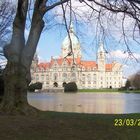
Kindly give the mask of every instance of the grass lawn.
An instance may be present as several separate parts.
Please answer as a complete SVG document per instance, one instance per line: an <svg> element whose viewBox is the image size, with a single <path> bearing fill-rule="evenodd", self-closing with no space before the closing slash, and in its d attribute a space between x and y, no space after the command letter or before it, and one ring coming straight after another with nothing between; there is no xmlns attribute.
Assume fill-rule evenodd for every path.
<svg viewBox="0 0 140 140"><path fill-rule="evenodd" d="M14 116L0 115L0 140L140 140L140 126L129 126L115 127L114 124L114 119L116 119L123 118L121 119L129 118L133 118L134 119L139 118L140 120L140 114L120 115L114 115L88 114L68 113L46 112L40 112L39 116L33 117L34 116L29 117L25 116Z"/></svg>
<svg viewBox="0 0 140 140"><path fill-rule="evenodd" d="M118 92L118 89L80 89L77 91L82 92Z"/></svg>
<svg viewBox="0 0 140 140"><path fill-rule="evenodd" d="M140 90L125 90L111 89L80 89L77 91L82 92L96 92L94 93L99 92L106 93L107 92L111 92L112 94L112 92L116 93L114 92L125 93L140 93Z"/></svg>

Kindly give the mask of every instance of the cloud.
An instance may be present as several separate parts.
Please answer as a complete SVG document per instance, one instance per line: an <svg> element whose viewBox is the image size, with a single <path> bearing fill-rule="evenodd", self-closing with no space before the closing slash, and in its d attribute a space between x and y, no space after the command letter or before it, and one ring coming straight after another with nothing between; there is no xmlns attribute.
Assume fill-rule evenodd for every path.
<svg viewBox="0 0 140 140"><path fill-rule="evenodd" d="M76 18L78 22L82 23L87 22L85 25L87 26L87 34L93 36L95 36L95 34L98 36L103 36L101 35L100 35L102 31L100 30L102 30L98 22L97 16L98 18L98 13L97 13L84 3L85 2L80 3L79 0L72 0L72 10L74 11L75 15L73 15L73 18ZM104 28L106 33L105 35L108 36L112 36L116 41L120 41L120 38L121 40L123 34L122 27L122 22L123 18L124 18L122 13L114 14L109 14L112 13L102 8L101 20L102 20L101 23L102 24ZM132 38L133 34L133 32L134 20L126 15L125 14L124 26L125 34L131 38ZM52 15L53 14L52 19L58 22L59 23L64 23L63 17L63 13L62 6L60 5L51 10ZM95 8L93 9L100 10L101 8L101 7L97 5L93 2L85 1L91 6ZM64 4L64 7L66 7L66 17L68 20L69 22L70 10L69 6L66 6L67 4L68 3ZM17 0L9 0L16 3ZM98 2L103 2L100 0L98 0ZM53 24L51 21L50 24ZM99 25L97 28L97 24ZM45 16L48 17L50 16ZM98 28L100 29L97 29Z"/></svg>
<svg viewBox="0 0 140 140"><path fill-rule="evenodd" d="M39 55L38 56L39 63L46 61L44 58Z"/></svg>
<svg viewBox="0 0 140 140"><path fill-rule="evenodd" d="M122 25L123 20L124 16L122 13L114 14L111 12L104 9L92 2L87 1L87 3L97 10L100 10L100 8L102 12L100 16L100 22L98 17L99 15L100 14L96 12L84 3L85 2L80 3L79 0L72 0L72 9L74 12L73 17L72 17L74 21L76 19L77 22L82 23L86 26L87 30L86 31L87 35L93 36L93 39L96 35L97 36L100 38L104 37L103 36L111 38L118 42L122 41L120 42L123 43L124 41L123 35L124 33L122 28L124 28L125 34L127 38L132 40L131 41L133 40L133 29L135 25L134 22L133 18L130 17L126 15L125 16L124 24ZM58 23L64 23L63 16L63 11L61 6L58 6L52 10L54 15L56 15L55 18ZM67 6L66 9L66 15L67 21L69 21L70 11L69 6ZM81 32L82 32L82 29L77 29ZM136 32L136 37L138 34L136 30ZM67 4L64 4L64 8L66 5ZM103 30L104 27L104 32Z"/></svg>
<svg viewBox="0 0 140 140"><path fill-rule="evenodd" d="M129 56L131 55L127 52L125 52L121 50L114 50L116 51L111 51L108 56L109 58L110 56L113 57L122 59L126 58L130 58L131 57L132 58L134 56L136 59L140 59L140 54L136 53L131 53L134 55L132 56Z"/></svg>
<svg viewBox="0 0 140 140"><path fill-rule="evenodd" d="M88 6L84 3L80 3L79 0L72 0L71 5L72 3L72 10L73 18L77 18L75 19L81 21L89 19L91 15L91 13L93 10ZM63 12L61 4L60 6L58 6L52 10L54 12L52 12L55 16L56 14L56 18L58 21L59 22L61 21L62 23L63 19ZM67 4L66 2L64 5L63 3L65 10L65 14L68 21L69 21L70 17L70 8ZM86 2L90 5L91 5L92 2ZM96 8L98 7L100 6L96 6ZM93 7L93 4L92 5Z"/></svg>

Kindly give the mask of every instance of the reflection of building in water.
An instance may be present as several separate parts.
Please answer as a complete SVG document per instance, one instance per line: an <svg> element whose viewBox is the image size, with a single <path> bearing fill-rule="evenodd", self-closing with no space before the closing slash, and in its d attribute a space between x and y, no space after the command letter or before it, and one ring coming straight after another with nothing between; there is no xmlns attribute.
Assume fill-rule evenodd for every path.
<svg viewBox="0 0 140 140"><path fill-rule="evenodd" d="M81 50L80 43L78 39L75 34L73 26L71 26L69 32L70 30L70 35L72 43L72 46L74 54L74 60L72 55L67 56L70 52L70 42L68 36L65 38L62 44L61 56L58 58L54 58L52 57L50 62L44 63L38 63L38 60L36 55L35 58L32 64L32 70L31 68L32 77L32 81L33 83L38 81L43 83L43 88L54 87L63 87L64 84L68 82L73 81L77 83L79 89L80 88L118 88L122 86L122 66L121 64L117 62L113 62L109 64L106 63L106 58L103 44L101 43L99 46L97 53L97 62L95 61L87 61L82 59L82 55Z"/></svg>
<svg viewBox="0 0 140 140"><path fill-rule="evenodd" d="M99 94L95 95L92 96L87 99L86 100L87 96L91 96L89 94L86 96L84 96L84 100L81 96L80 94L79 96L73 95L68 96L65 94L53 94L55 95L50 95L48 96L49 98L36 99L35 98L31 99L29 99L29 104L41 110L63 112L69 112L86 113L96 113L113 114L121 114L126 113L125 110L125 99L122 98L122 96L113 97L109 96L109 98L105 96L105 97L102 98L102 94L100 98Z"/></svg>

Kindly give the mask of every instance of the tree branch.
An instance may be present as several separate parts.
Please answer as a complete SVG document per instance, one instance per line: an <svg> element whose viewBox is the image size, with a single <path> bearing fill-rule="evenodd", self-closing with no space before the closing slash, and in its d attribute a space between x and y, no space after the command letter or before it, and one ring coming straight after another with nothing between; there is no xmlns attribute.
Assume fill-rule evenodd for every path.
<svg viewBox="0 0 140 140"><path fill-rule="evenodd" d="M60 1L55 3L49 6L47 6L45 10L46 10L46 12L52 9L57 6L67 2L70 0L62 0Z"/></svg>
<svg viewBox="0 0 140 140"><path fill-rule="evenodd" d="M5 47L4 50L5 55L7 59L12 58L9 60L13 61L18 62L20 61L20 54L22 49L24 48L25 44L24 32L25 28L26 18L28 7L28 0L18 0L18 4L17 11L13 24L13 32L12 39L10 45L6 45L9 47Z"/></svg>

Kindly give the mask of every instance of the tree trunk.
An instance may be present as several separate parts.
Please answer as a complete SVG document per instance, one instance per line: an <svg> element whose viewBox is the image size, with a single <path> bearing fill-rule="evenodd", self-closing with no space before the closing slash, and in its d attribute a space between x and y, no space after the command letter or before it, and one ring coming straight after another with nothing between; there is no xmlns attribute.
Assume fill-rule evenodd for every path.
<svg viewBox="0 0 140 140"><path fill-rule="evenodd" d="M37 112L37 110L29 105L27 101L27 88L31 80L30 72L30 68L32 61L33 57L35 53L40 36L42 31L44 27L44 23L43 18L45 13L60 4L67 2L67 0L60 1L55 3L50 6L46 6L47 0L36 0L32 3L34 3L34 7L31 24L30 32L27 41L25 41L24 33L25 31L25 26L27 18L27 13L29 6L29 0L18 0L18 4L15 18L13 24L13 32L12 36L11 43L4 48L4 54L8 61L4 73L4 86L5 88L4 95L2 103L0 107L0 111L1 111L5 113L24 114L31 114Z"/></svg>
<svg viewBox="0 0 140 140"><path fill-rule="evenodd" d="M13 31L11 43L4 48L4 54L8 61L4 73L4 89L5 87L4 95L0 109L1 112L11 114L23 114L27 115L29 114L33 114L37 112L37 110L29 105L27 101L27 88L31 80L30 73L30 66L32 62L33 57L36 50L37 44L44 25L44 23L42 27L43 19L43 15L39 13L41 12L39 10L39 5L43 2L39 0L36 0L35 5L36 9L35 7L33 14L34 15L32 20L31 27L31 31L29 32L33 32L34 35L29 35L27 42L31 42L26 44L24 35L26 19L28 7L28 0L18 0L18 4L17 11L13 24ZM29 50L31 46L33 49Z"/></svg>
<svg viewBox="0 0 140 140"><path fill-rule="evenodd" d="M8 62L8 63L5 69L4 74L5 93L2 101L1 108L1 112L3 112L9 114L22 114L26 115L33 114L37 112L37 110L30 106L27 101L27 90L28 84L29 84L31 79L30 76L30 70L28 70L20 64L18 63Z"/></svg>

